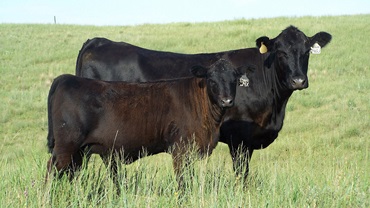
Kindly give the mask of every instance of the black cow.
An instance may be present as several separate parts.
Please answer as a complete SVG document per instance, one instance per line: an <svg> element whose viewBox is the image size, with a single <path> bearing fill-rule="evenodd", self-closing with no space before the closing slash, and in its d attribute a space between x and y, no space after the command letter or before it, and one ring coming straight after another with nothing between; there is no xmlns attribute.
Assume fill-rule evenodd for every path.
<svg viewBox="0 0 370 208"><path fill-rule="evenodd" d="M238 78L245 73L249 66L236 69L228 62L221 59L208 68L199 66L193 67L191 71L194 77L150 83L140 83L108 82L78 77L71 75L61 75L53 81L48 98L48 142L49 152L53 154L48 162L48 171L46 179L54 168L61 173L70 172L71 178L75 170L81 167L83 155L89 158L91 154L99 154L105 163L111 167L113 177L117 172L116 157L111 157L113 153L126 163L130 163L138 159L143 150L150 155L170 150L174 160L174 167L181 184L181 169L184 156L189 144L195 142L200 155L210 154L216 145L219 137L219 130L226 108L233 106Z"/></svg>
<svg viewBox="0 0 370 208"><path fill-rule="evenodd" d="M196 63L206 65L212 63L220 57L228 58L234 66L240 66L249 63L257 66L256 70L248 77L243 78L243 84L237 88L237 94L234 107L227 112L220 133L220 141L228 144L236 173L247 176L249 169L249 162L254 150L268 147L276 138L283 125L286 105L293 91L308 88L307 72L310 53L312 51L316 53L320 51L320 47L326 46L331 41L331 35L325 32L320 32L309 38L294 26L289 26L273 39L263 36L256 40L257 48L250 48L205 54L182 54L149 50L121 42L115 42L102 38L95 38L86 42L80 51L76 65L76 75L79 76L105 80L122 80L136 82L141 82L178 77L184 77L192 75L186 69ZM240 162L245 164L245 171L242 171ZM244 159L239 157L239 153L244 156ZM248 79L251 79L248 86Z"/></svg>

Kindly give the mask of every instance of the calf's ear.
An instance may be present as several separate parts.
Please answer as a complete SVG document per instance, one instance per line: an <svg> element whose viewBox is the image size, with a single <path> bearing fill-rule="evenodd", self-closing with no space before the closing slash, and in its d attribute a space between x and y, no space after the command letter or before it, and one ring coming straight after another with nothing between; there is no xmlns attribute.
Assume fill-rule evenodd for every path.
<svg viewBox="0 0 370 208"><path fill-rule="evenodd" d="M206 77L207 73L207 71L208 69L202 66L198 65L194 66L191 69L191 73L196 77L197 77L201 78Z"/></svg>
<svg viewBox="0 0 370 208"><path fill-rule="evenodd" d="M272 42L268 37L264 36L261 37L256 40L256 44L257 48L259 48L260 53L263 54L267 52L272 50Z"/></svg>
<svg viewBox="0 0 370 208"><path fill-rule="evenodd" d="M310 38L310 44L312 47L315 43L319 44L321 48L325 46L331 41L332 37L329 33L325 32L320 32L316 34Z"/></svg>

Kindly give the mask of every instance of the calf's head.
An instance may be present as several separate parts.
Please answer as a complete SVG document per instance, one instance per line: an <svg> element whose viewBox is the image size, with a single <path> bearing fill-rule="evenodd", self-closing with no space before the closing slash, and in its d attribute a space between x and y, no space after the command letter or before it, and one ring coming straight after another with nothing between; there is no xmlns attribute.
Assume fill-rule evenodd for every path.
<svg viewBox="0 0 370 208"><path fill-rule="evenodd" d="M326 46L331 41L331 34L324 32L320 32L311 37L308 37L294 26L290 26L284 30L274 39L270 39L265 36L261 37L256 40L257 47L259 48L261 53L271 52L265 63L269 67L274 64L277 75L281 84L286 88L292 90L300 90L308 87L308 81L307 74L309 57L310 53L319 53L322 47Z"/></svg>
<svg viewBox="0 0 370 208"><path fill-rule="evenodd" d="M209 67L197 66L193 66L191 70L194 76L206 79L206 83L207 91L209 97L212 102L216 103L219 107L223 108L232 107L234 104L234 97L235 99L237 80L244 74L249 70L253 70L253 66L243 66L236 69L230 62L223 59L222 58Z"/></svg>

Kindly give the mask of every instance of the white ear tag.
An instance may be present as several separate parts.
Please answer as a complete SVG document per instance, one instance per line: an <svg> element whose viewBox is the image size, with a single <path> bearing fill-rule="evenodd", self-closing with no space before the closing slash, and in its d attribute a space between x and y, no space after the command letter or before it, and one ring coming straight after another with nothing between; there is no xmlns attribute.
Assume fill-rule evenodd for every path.
<svg viewBox="0 0 370 208"><path fill-rule="evenodd" d="M239 80L239 86L244 87L249 87L249 79L245 74L241 76Z"/></svg>
<svg viewBox="0 0 370 208"><path fill-rule="evenodd" d="M321 52L321 46L317 43L315 43L311 48L311 53L314 54L320 54Z"/></svg>

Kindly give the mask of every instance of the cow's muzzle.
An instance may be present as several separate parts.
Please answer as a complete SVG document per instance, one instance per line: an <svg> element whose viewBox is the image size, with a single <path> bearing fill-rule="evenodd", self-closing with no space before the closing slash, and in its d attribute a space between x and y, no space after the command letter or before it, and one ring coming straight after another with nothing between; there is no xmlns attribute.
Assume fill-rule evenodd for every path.
<svg viewBox="0 0 370 208"><path fill-rule="evenodd" d="M233 107L234 103L234 99L230 97L226 97L228 98L222 98L220 101L221 106L225 108L229 107Z"/></svg>
<svg viewBox="0 0 370 208"><path fill-rule="evenodd" d="M295 90L299 90L304 89L308 87L308 83L306 79L304 78L293 78L291 81L292 88Z"/></svg>

